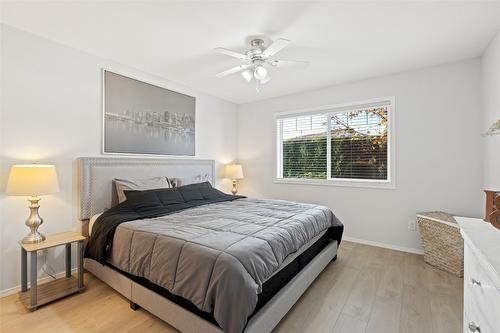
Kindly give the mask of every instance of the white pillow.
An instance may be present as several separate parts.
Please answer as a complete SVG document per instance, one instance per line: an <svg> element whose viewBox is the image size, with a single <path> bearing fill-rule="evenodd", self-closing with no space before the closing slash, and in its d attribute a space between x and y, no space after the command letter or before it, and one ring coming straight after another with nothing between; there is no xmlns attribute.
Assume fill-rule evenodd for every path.
<svg viewBox="0 0 500 333"><path fill-rule="evenodd" d="M201 183L205 182L210 181L210 179L209 174L202 174L192 177L174 178L170 178L169 181L172 187L176 187L193 184L197 183Z"/></svg>
<svg viewBox="0 0 500 333"><path fill-rule="evenodd" d="M141 179L137 180L123 179L114 179L116 189L119 203L125 202L126 198L124 191L129 190L148 190L162 188L172 188L167 177L152 177L154 178Z"/></svg>
<svg viewBox="0 0 500 333"><path fill-rule="evenodd" d="M92 233L92 229L95 222L100 215L102 215L102 213L100 213L93 215L90 219L89 221L88 232L89 237Z"/></svg>

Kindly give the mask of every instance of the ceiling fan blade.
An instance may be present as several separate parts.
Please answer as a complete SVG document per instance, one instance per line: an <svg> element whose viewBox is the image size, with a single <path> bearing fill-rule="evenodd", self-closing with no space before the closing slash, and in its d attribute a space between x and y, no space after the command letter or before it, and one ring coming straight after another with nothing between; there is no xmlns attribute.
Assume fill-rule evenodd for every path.
<svg viewBox="0 0 500 333"><path fill-rule="evenodd" d="M283 60L273 60L269 61L269 64L275 67L305 67L310 63L306 61L301 61Z"/></svg>
<svg viewBox="0 0 500 333"><path fill-rule="evenodd" d="M247 64L243 65L240 65L227 70L216 74L216 77L221 78L231 74L236 73L243 70L248 68L252 66L251 64Z"/></svg>
<svg viewBox="0 0 500 333"><path fill-rule="evenodd" d="M263 51L263 55L267 57L270 57L277 53L287 46L291 41L286 39L280 39L282 38L275 40L270 46Z"/></svg>
<svg viewBox="0 0 500 333"><path fill-rule="evenodd" d="M224 54L233 57L243 60L244 60L248 59L246 55L241 53L240 53L230 50L223 48L219 47L214 49L214 51L217 53Z"/></svg>

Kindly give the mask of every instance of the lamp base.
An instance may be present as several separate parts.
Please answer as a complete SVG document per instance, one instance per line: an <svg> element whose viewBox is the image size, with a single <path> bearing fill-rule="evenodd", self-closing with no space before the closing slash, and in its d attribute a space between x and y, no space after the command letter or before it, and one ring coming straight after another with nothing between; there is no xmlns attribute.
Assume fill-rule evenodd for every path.
<svg viewBox="0 0 500 333"><path fill-rule="evenodd" d="M237 182L234 178L232 181L232 194L235 195L237 194Z"/></svg>
<svg viewBox="0 0 500 333"><path fill-rule="evenodd" d="M46 239L44 235L43 235L38 232L34 233L31 233L24 237L21 241L24 244L31 244L43 242Z"/></svg>
<svg viewBox="0 0 500 333"><path fill-rule="evenodd" d="M38 232L39 226L43 223L43 219L39 215L38 211L40 206L39 204L40 198L33 195L28 201L30 202L29 209L30 207L30 215L24 224L30 228L31 232L21 240L22 243L27 244L39 243L45 241L45 236Z"/></svg>

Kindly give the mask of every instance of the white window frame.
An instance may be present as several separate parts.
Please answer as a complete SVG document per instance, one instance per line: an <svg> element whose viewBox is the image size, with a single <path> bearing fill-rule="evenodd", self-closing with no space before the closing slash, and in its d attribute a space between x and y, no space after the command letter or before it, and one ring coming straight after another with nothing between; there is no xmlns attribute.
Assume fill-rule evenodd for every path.
<svg viewBox="0 0 500 333"><path fill-rule="evenodd" d="M275 152L276 159L274 183L283 184L316 185L336 186L369 188L392 189L396 189L396 177L395 168L396 164L395 151L395 108L395 96L391 96L354 102L332 105L327 105L318 107L274 113L276 149ZM318 114L330 114L365 108L380 106L381 104L390 105L388 117L387 141L388 139L387 166L387 180L363 179L331 178L331 142L327 139L327 179L282 178L282 160L283 150L282 133L277 131L278 127L277 124L278 120L290 116L294 116ZM329 132L331 124L330 117L328 117L327 126L327 133ZM279 129L282 131L282 125Z"/></svg>

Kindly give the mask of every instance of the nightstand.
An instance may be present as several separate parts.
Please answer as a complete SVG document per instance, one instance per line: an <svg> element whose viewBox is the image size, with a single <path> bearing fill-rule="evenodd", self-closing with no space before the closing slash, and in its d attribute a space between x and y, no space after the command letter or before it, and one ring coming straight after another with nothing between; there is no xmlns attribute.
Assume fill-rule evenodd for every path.
<svg viewBox="0 0 500 333"><path fill-rule="evenodd" d="M30 310L36 310L38 306L48 303L74 293L84 290L83 277L83 243L85 239L82 235L76 232L66 232L47 236L43 242L31 244L26 244L19 242L21 246L21 292L19 293L21 302ZM64 277L37 286L37 253L38 251L63 245L65 246L66 273ZM77 243L77 277L72 276L71 271L71 243ZM27 256L28 252L30 255L30 289L27 288L27 269L28 263Z"/></svg>

